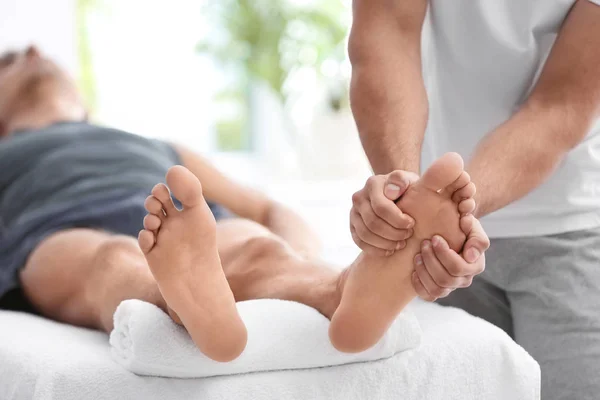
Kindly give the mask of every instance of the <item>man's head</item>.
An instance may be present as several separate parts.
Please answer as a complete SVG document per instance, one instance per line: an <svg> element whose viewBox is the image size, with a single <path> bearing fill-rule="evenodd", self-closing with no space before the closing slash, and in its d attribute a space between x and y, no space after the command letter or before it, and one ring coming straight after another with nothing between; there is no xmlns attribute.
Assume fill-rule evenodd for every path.
<svg viewBox="0 0 600 400"><path fill-rule="evenodd" d="M14 130L40 128L53 123L62 121L83 120L86 115L86 110L76 86L69 75L52 61L42 56L35 46L31 46L24 51L18 52L7 52L0 56L0 138L8 135Z"/></svg>

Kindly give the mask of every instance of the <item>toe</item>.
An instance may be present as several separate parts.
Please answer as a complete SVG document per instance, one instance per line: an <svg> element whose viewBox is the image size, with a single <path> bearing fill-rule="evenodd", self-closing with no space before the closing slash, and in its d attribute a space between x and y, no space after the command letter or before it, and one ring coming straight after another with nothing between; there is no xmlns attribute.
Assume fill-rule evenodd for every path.
<svg viewBox="0 0 600 400"><path fill-rule="evenodd" d="M162 183L158 183L160 184L155 185L151 192L153 196L159 200L162 205L162 208L166 213L168 215L176 210L172 200L170 192L166 185Z"/></svg>
<svg viewBox="0 0 600 400"><path fill-rule="evenodd" d="M171 189L175 197L181 202L184 207L195 207L203 202L202 187L199 180L193 173L183 166L178 165L170 168L166 176L166 180L168 185Z"/></svg>
<svg viewBox="0 0 600 400"><path fill-rule="evenodd" d="M461 156L456 153L447 153L434 162L425 172L419 182L420 182L428 188L435 191L438 191L447 187L457 180L464 171L464 164Z"/></svg>
<svg viewBox="0 0 600 400"><path fill-rule="evenodd" d="M158 199L151 195L146 198L144 205L145 209L151 214L155 215L161 218L165 217L164 216L162 203L158 200Z"/></svg>
<svg viewBox="0 0 600 400"><path fill-rule="evenodd" d="M460 202L458 206L458 210L461 215L472 213L473 213L476 207L476 204L474 199L473 198L469 198Z"/></svg>
<svg viewBox="0 0 600 400"><path fill-rule="evenodd" d="M469 174L465 171L463 171L457 179L451 184L446 187L444 191L448 196L453 196L453 194L470 184L470 178Z"/></svg>
<svg viewBox="0 0 600 400"><path fill-rule="evenodd" d="M155 236L151 231L145 230L141 230L138 236L138 243L141 250L146 254L150 252L154 246L155 242Z"/></svg>
<svg viewBox="0 0 600 400"><path fill-rule="evenodd" d="M162 221L160 217L156 215L152 214L149 214L144 217L143 223L144 229L151 231L156 231L160 228Z"/></svg>
<svg viewBox="0 0 600 400"><path fill-rule="evenodd" d="M452 196L452 200L456 203L458 203L463 200L471 198L476 194L476 188L475 183L471 182L459 190L456 190Z"/></svg>

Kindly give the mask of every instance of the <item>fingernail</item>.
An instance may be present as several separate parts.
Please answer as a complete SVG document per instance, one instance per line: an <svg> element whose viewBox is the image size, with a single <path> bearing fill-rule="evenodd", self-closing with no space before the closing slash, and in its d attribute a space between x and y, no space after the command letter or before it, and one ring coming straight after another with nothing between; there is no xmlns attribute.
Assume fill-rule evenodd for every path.
<svg viewBox="0 0 600 400"><path fill-rule="evenodd" d="M400 250L401 248L401 242L397 242L395 249L396 250Z"/></svg>
<svg viewBox="0 0 600 400"><path fill-rule="evenodd" d="M428 249L431 245L431 242L429 240L424 240L426 241L423 241L422 246L424 249Z"/></svg>
<svg viewBox="0 0 600 400"><path fill-rule="evenodd" d="M387 184L384 191L384 195L389 199L392 200L396 200L400 195L400 188L398 185L392 184Z"/></svg>
<svg viewBox="0 0 600 400"><path fill-rule="evenodd" d="M441 237L437 236L437 235L432 238L432 242L433 246L437 246L441 243L440 238Z"/></svg>
<svg viewBox="0 0 600 400"><path fill-rule="evenodd" d="M421 255L417 255L415 258L415 263L418 265L422 265L423 263Z"/></svg>
<svg viewBox="0 0 600 400"><path fill-rule="evenodd" d="M471 262L475 262L479 257L480 256L480 252L476 249L472 248L473 249L468 250L467 255L468 260L467 261Z"/></svg>

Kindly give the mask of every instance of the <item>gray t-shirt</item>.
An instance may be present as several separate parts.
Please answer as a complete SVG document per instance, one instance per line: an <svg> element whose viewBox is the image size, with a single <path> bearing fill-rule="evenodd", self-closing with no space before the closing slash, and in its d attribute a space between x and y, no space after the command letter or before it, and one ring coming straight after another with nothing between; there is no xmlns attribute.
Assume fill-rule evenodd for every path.
<svg viewBox="0 0 600 400"><path fill-rule="evenodd" d="M180 162L179 156L171 146L163 142L149 139L114 129L79 122L75 123L61 123L39 130L21 132L0 141L0 227L5 229L24 222L41 214L51 213L56 208L80 204L112 193L141 191L149 193L155 184L163 181L168 168Z"/></svg>

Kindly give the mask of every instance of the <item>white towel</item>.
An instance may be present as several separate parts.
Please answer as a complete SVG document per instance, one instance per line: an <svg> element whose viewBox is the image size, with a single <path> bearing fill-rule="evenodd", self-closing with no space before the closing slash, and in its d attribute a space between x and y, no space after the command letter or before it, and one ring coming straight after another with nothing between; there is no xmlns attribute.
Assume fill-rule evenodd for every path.
<svg viewBox="0 0 600 400"><path fill-rule="evenodd" d="M328 336L329 320L312 308L295 302L275 300L255 300L237 303L240 315L248 330L248 340L247 347L239 358L229 363L215 362L202 354L182 327L175 324L168 315L154 305L137 300L127 300L120 304L114 315L114 329L110 336L113 358L126 369L139 375L185 378L194 378L262 371L312 368L376 360L388 358L399 352L417 347L421 338L421 329L415 316L406 310L400 314L388 332L376 346L362 353L352 354L341 353L331 346Z"/></svg>

